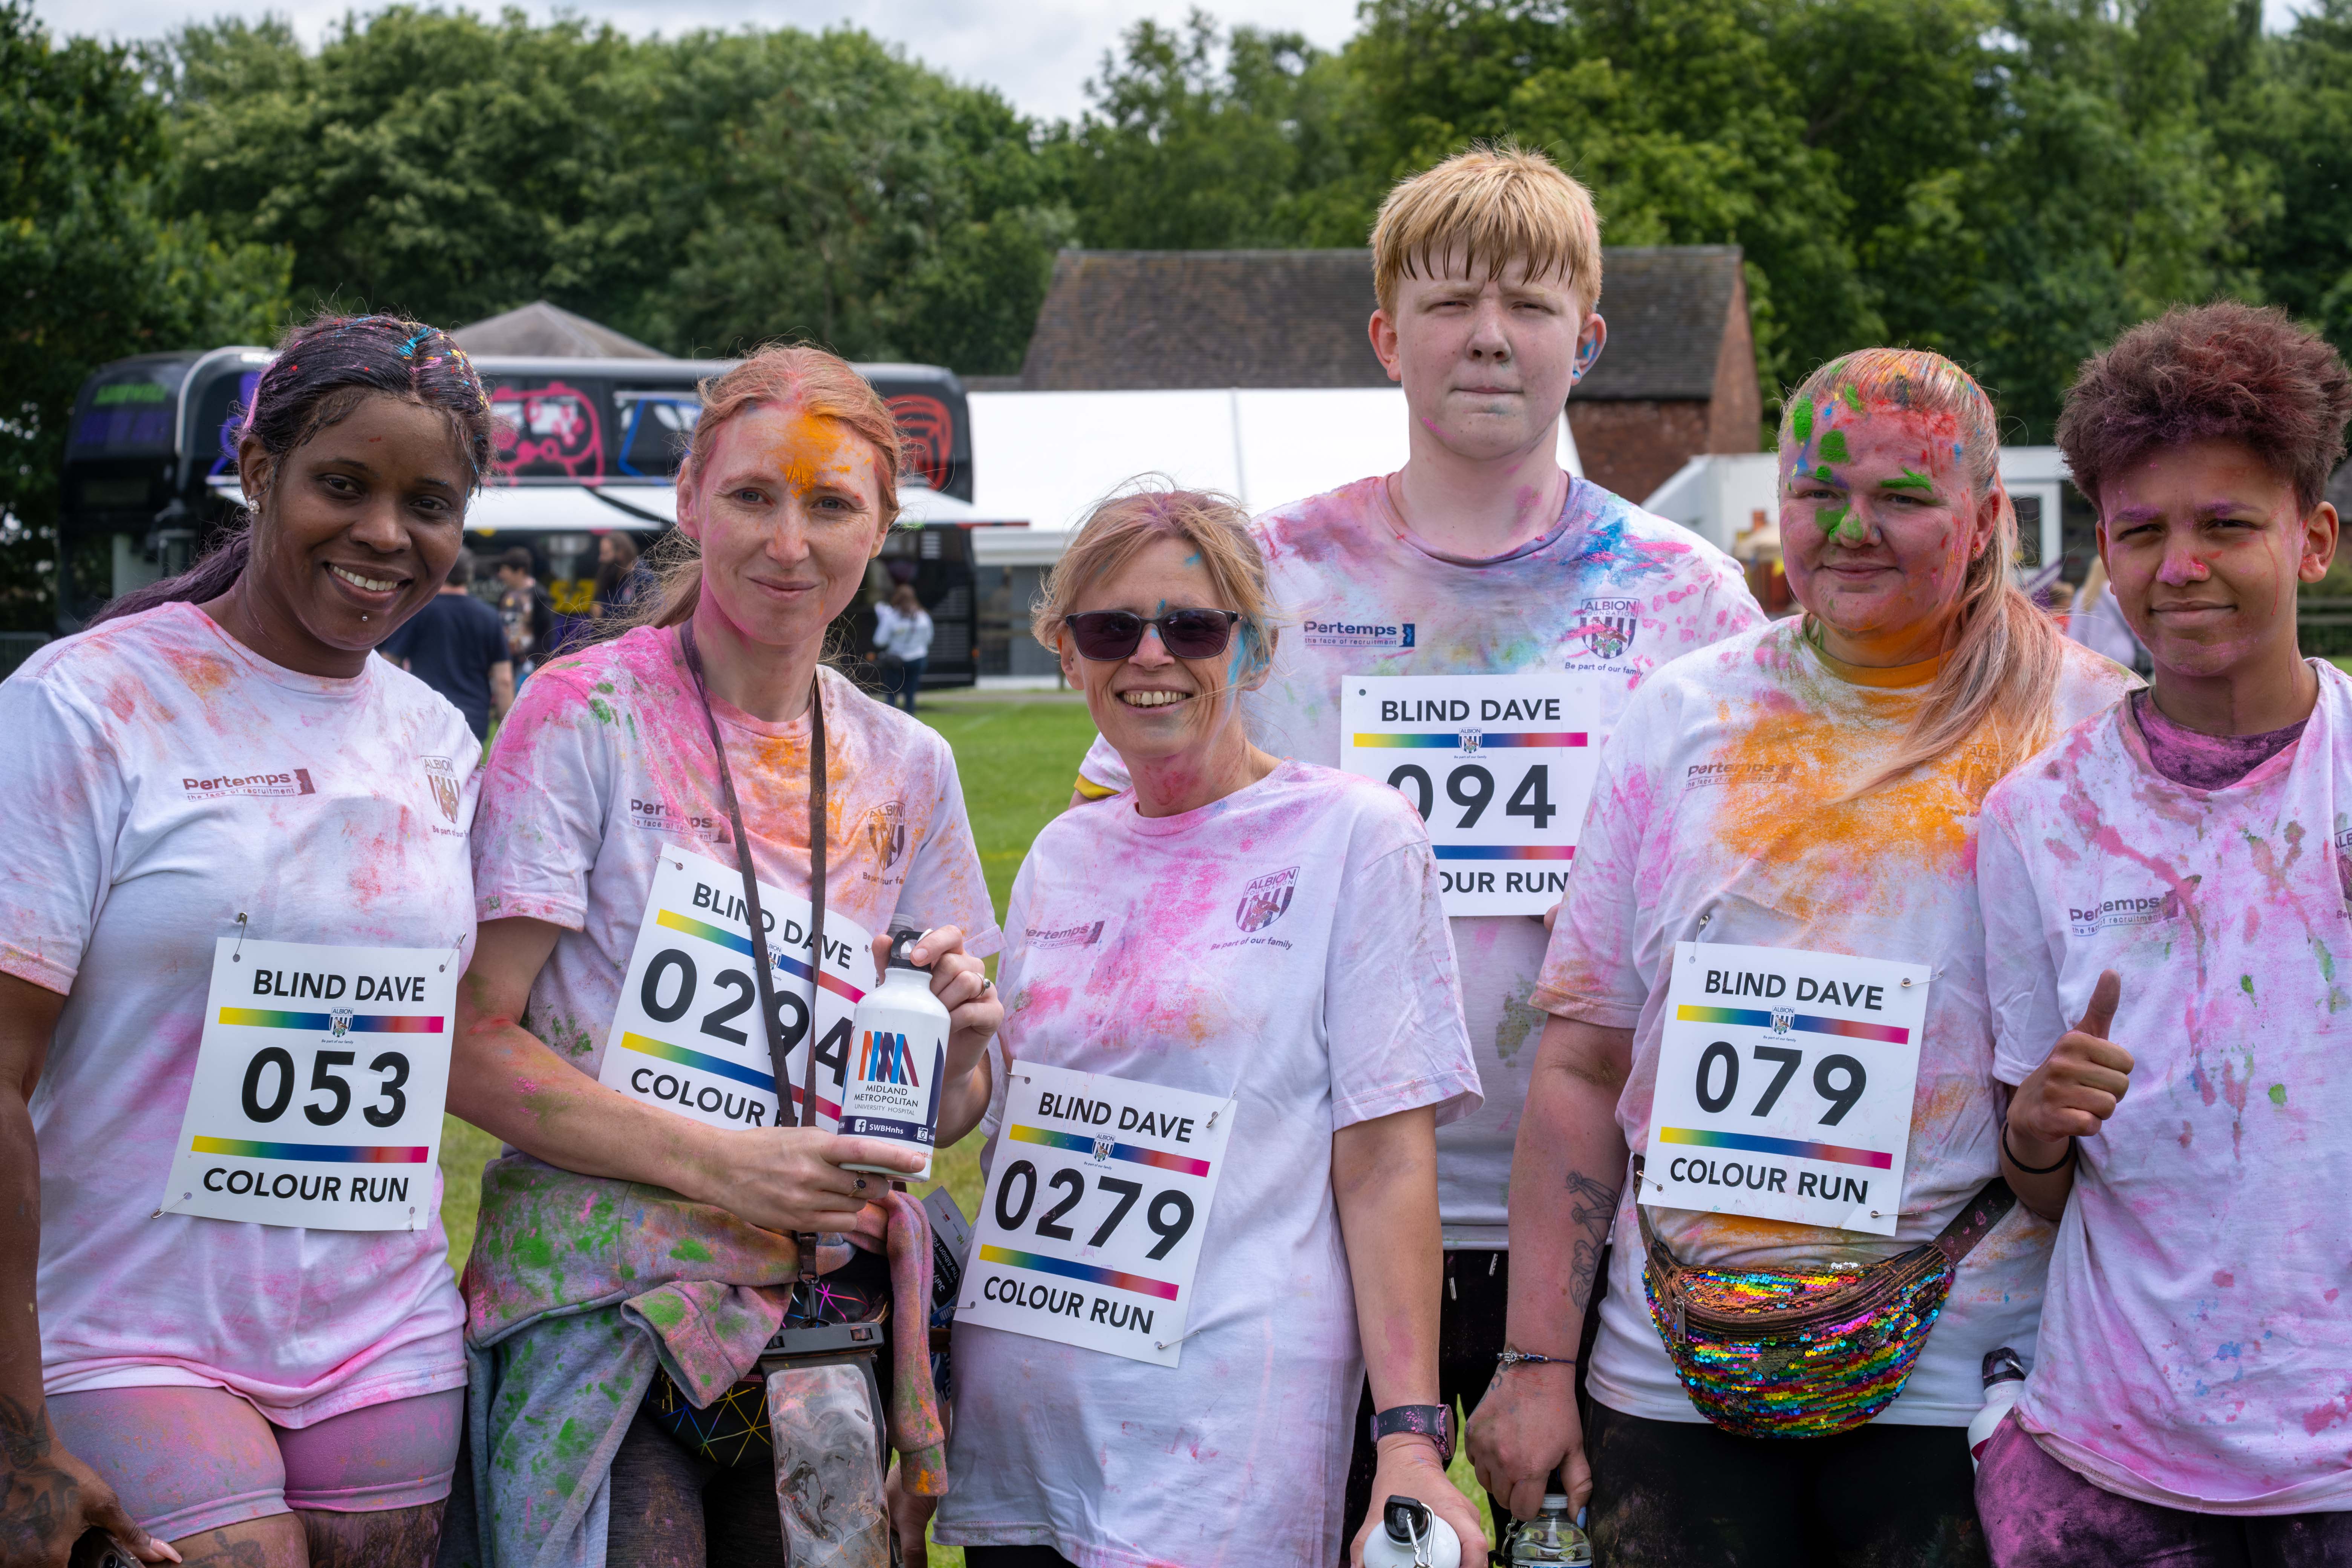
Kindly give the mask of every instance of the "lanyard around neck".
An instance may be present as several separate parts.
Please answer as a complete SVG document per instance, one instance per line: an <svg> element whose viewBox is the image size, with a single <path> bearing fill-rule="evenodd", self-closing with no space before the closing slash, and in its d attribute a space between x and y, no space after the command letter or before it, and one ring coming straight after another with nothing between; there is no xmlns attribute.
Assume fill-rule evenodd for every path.
<svg viewBox="0 0 2352 1568"><path fill-rule="evenodd" d="M772 989L772 970L751 849L689 619L679 626L679 644L702 707L716 758L718 784L737 847L755 963L754 979L779 1091L778 1125L816 1125L815 1053L814 1047L800 1108L793 1107L788 1061ZM821 679L813 677L810 697L809 847L812 948L807 1016L814 1030L824 951L824 931L826 891L826 789L825 739Z"/></svg>

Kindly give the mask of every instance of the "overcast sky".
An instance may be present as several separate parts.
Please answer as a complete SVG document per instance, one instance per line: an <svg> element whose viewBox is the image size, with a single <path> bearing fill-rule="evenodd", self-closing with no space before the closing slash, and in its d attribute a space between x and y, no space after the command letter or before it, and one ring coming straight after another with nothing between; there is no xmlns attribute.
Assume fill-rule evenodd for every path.
<svg viewBox="0 0 2352 1568"><path fill-rule="evenodd" d="M1182 0L584 0L567 8L635 34L676 34L698 28L788 25L814 29L852 21L955 78L993 85L1025 112L1050 118L1073 116L1085 107L1083 85L1126 27L1144 16L1179 23L1188 11ZM290 16L302 37L312 44L352 6L340 0L36 0L36 9L53 31L130 38L155 36L181 23L226 14L256 16L271 12ZM1303 32L1317 44L1333 47L1354 28L1355 0L1234 0L1204 6L1222 20ZM546 0L528 0L525 9L541 19L551 13ZM465 7L494 16L499 0L477 0Z"/></svg>
<svg viewBox="0 0 2352 1568"><path fill-rule="evenodd" d="M850 21L903 47L910 55L956 78L994 86L1023 111L1047 119L1072 117L1085 108L1084 84L1127 26L1145 16L1177 24L1189 9L1182 0L580 0L565 8L636 34L675 34L700 27L790 25L814 29ZM258 16L270 11L291 16L301 37L312 44L352 6L347 0L36 0L36 9L54 30L128 39L157 35L182 22L227 14ZM1221 21L1297 31L1322 47L1337 47L1355 29L1355 0L1202 0ZM2283 26L2303 5L2296 0L2263 0L2266 21ZM541 19L551 14L548 0L525 0L525 9ZM467 8L495 15L499 0L477 0Z"/></svg>

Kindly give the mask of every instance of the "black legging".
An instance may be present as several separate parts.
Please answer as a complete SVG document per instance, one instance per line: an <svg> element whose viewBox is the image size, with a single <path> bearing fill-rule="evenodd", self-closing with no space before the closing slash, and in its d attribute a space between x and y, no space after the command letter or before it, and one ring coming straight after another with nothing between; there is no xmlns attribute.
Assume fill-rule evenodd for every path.
<svg viewBox="0 0 2352 1568"><path fill-rule="evenodd" d="M964 1549L967 1568L1076 1568L1052 1547L1034 1545L1014 1546L971 1546Z"/></svg>
<svg viewBox="0 0 2352 1568"><path fill-rule="evenodd" d="M641 1407L635 1415L612 1464L607 1568L772 1568L786 1559L772 1465L764 1462L727 1468L696 1456L654 1423Z"/></svg>

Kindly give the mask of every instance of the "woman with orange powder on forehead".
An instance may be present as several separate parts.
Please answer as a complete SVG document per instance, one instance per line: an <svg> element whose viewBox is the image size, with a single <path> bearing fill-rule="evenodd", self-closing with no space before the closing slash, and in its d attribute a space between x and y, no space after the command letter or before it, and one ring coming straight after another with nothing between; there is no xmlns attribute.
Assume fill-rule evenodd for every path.
<svg viewBox="0 0 2352 1568"><path fill-rule="evenodd" d="M929 1246L918 1206L879 1173L922 1163L906 1146L835 1134L856 998L877 983L876 943L895 925L925 931L912 954L952 1018L937 1106L943 1143L978 1121L990 1090L981 1054L1003 1013L977 957L998 940L950 751L934 731L868 698L820 662L827 626L854 598L895 517L900 439L888 408L847 363L813 348L774 348L704 384L702 416L678 479L680 553L620 637L548 662L530 684L499 737L473 845L479 943L459 994L451 1107L509 1144L485 1173L479 1227L466 1279L474 1398L471 1426L484 1567L698 1568L706 1563L784 1560L761 1353L777 1329L928 1317ZM877 1372L906 1491L934 1496L943 1484L940 1432L920 1331L898 1336ZM919 1542L918 1502L902 1528Z"/></svg>
<svg viewBox="0 0 2352 1568"><path fill-rule="evenodd" d="M1995 409L1969 375L1934 353L1874 348L1822 366L1788 399L1780 434L1780 516L1790 584L1805 613L1674 661L1645 682L1611 740L1537 997L1550 1018L1513 1166L1511 1360L1469 1427L1481 1480L1517 1514L1528 1515L1556 1466L1577 1501L1588 1492L1596 1553L1621 1566L1983 1563L1965 1428L1981 1405L1982 1361L2003 1345L2031 1354L2053 1231L1998 1185L2000 1125L1974 875L1978 806L1990 785L2054 734L2118 700L2130 674L2063 638L2011 581L2017 520L1999 481ZM1589 1416L1579 1422L1572 1375L1612 1221L1616 1239L1589 1356Z"/></svg>

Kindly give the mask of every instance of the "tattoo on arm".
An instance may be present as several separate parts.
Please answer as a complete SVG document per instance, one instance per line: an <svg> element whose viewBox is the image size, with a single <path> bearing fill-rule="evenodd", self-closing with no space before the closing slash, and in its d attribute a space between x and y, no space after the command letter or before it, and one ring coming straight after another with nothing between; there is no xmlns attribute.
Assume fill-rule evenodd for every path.
<svg viewBox="0 0 2352 1568"><path fill-rule="evenodd" d="M1618 1205L1619 1188L1601 1182L1579 1171L1570 1171L1566 1181L1570 1201L1570 1218L1580 1233L1573 1243L1569 1292L1573 1308L1580 1313L1588 1309L1602 1251Z"/></svg>

